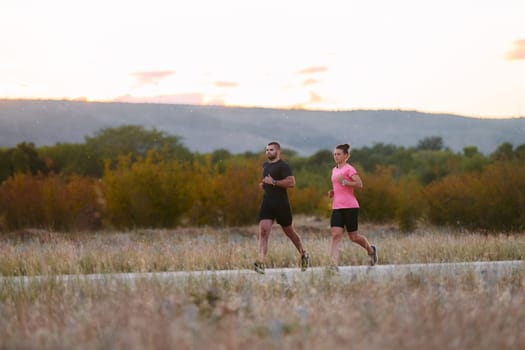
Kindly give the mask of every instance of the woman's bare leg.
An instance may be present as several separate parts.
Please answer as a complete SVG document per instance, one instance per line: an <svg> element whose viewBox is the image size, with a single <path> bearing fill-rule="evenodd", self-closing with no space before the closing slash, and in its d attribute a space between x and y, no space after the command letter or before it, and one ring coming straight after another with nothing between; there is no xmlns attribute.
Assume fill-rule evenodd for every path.
<svg viewBox="0 0 525 350"><path fill-rule="evenodd" d="M365 249L369 255L374 253L373 249L368 241L364 236L359 234L358 231L354 231L348 233L350 240L355 243L359 245Z"/></svg>
<svg viewBox="0 0 525 350"><path fill-rule="evenodd" d="M338 265L339 256L343 235L343 228L339 227L332 227L331 230L332 237L331 252L332 263L336 266Z"/></svg>

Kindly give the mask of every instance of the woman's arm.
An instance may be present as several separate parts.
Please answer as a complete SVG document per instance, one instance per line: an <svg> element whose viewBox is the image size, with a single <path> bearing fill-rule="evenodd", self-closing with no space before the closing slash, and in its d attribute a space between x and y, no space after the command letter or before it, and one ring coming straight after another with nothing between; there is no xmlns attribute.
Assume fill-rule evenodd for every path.
<svg viewBox="0 0 525 350"><path fill-rule="evenodd" d="M363 184L361 179L359 175L357 174L353 174L350 178L350 180L343 179L341 180L341 184L344 186L358 188L360 189L363 188Z"/></svg>

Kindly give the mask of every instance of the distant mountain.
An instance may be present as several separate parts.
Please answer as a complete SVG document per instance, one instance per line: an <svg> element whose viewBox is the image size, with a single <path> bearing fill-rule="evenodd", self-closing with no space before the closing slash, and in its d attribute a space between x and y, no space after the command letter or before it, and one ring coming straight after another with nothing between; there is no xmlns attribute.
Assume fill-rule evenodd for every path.
<svg viewBox="0 0 525 350"><path fill-rule="evenodd" d="M148 129L154 128L182 138L182 142L192 151L203 153L225 148L235 154L250 151L262 151L269 141L277 140L286 148L295 150L302 155L309 155L321 149L331 149L338 143L351 143L355 149L380 143L409 147L414 146L425 137L441 136L445 146L458 152L467 146L476 146L482 153L489 154L504 142L510 142L515 146L525 143L525 118L505 119L480 119L447 114L432 114L413 111L391 110L317 111L182 105L168 104L154 104L110 103L40 100L0 100L0 147L13 146L23 141L32 142L39 146L59 143L83 143L85 136L91 136L100 129L128 124L142 125Z"/></svg>

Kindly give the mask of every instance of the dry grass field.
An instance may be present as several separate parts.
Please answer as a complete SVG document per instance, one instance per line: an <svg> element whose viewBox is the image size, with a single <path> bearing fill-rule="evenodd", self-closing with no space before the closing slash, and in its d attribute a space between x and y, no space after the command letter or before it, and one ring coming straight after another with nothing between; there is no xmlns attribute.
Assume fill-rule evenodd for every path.
<svg viewBox="0 0 525 350"><path fill-rule="evenodd" d="M473 273L462 273L450 275L411 275L398 279L349 281L328 273L292 281L260 278L193 278L178 284L165 280L141 280L132 285L121 281L56 283L53 279L19 288L5 279L0 283L0 349L302 349L348 348L376 349L525 349L525 271L525 267L495 281ZM69 234L32 231L5 234L0 240L0 276L106 273L250 268L256 253L257 227L227 229L199 228L168 230L136 230L128 232L73 233ZM508 260L523 260L525 256L525 235L487 235L427 228L408 235L399 233L393 227L364 224L360 230L380 248L380 264ZM313 266L328 265L330 237L326 222L301 218L295 223L311 255ZM270 239L269 265L275 267L298 267L297 253L276 227ZM341 257L341 265L361 265L367 263L366 253L346 240Z"/></svg>

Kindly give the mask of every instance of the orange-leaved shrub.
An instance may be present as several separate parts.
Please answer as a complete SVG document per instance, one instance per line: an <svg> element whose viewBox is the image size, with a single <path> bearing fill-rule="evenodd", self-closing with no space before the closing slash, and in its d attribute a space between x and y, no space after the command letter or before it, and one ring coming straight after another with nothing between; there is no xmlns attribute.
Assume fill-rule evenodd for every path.
<svg viewBox="0 0 525 350"><path fill-rule="evenodd" d="M252 224L257 222L257 216L261 198L262 198L262 192L259 188L259 184L261 176L261 166L257 161L253 160L240 161L230 160L226 164L224 172L219 175L220 183L219 198L222 198L222 205L220 204L224 220L224 224L229 226L236 225Z"/></svg>
<svg viewBox="0 0 525 350"><path fill-rule="evenodd" d="M406 176L399 179L397 182L396 190L397 194L397 207L395 213L396 221L400 230L404 232L410 232L416 229L418 220L421 219L424 212L425 204L423 194L423 187L416 177Z"/></svg>
<svg viewBox="0 0 525 350"><path fill-rule="evenodd" d="M379 223L393 222L395 220L399 197L399 193L396 182L392 175L394 170L392 166L377 166L373 173L369 174L360 172L363 183L363 189L355 190L355 192L360 204L360 217L364 221Z"/></svg>
<svg viewBox="0 0 525 350"><path fill-rule="evenodd" d="M174 160L158 161L156 152L152 151L147 156L132 163L129 157L121 157L115 169L111 169L108 164L103 178L105 191L108 225L121 228L142 227L173 227L177 225L239 225L255 223L260 193L257 186L260 177L258 164L254 161L225 160L220 166L212 164L209 158L202 162L184 163Z"/></svg>
<svg viewBox="0 0 525 350"><path fill-rule="evenodd" d="M302 188L294 188L289 190L289 194L291 206L294 213L298 213L325 217L329 216L330 212L330 202L327 194L327 190L311 187L306 187Z"/></svg>
<svg viewBox="0 0 525 350"><path fill-rule="evenodd" d="M261 193L258 188L260 165L252 160L243 160L229 159L213 166L209 158L203 163L194 162L192 169L192 181L188 185L190 189L192 206L185 215L189 225L201 225L230 226L250 224L255 223Z"/></svg>
<svg viewBox="0 0 525 350"><path fill-rule="evenodd" d="M482 173L471 173L460 175L450 175L427 186L424 191L426 201L428 205L427 217L432 224L439 225L445 225L473 229L478 229L490 231L517 231L525 229L525 175L525 164L515 161L500 161L487 166Z"/></svg>
<svg viewBox="0 0 525 350"><path fill-rule="evenodd" d="M13 230L27 228L35 228L59 230L92 230L100 227L103 204L99 182L92 178L76 176L68 178L63 178L55 174L50 174L46 176L40 174L34 175L23 173L18 173L3 182L0 187L0 222L3 230Z"/></svg>
<svg viewBox="0 0 525 350"><path fill-rule="evenodd" d="M360 216L363 221L378 223L392 223L396 222L401 230L407 232L413 231L416 228L418 220L422 217L425 204L422 191L423 187L416 176L404 176L398 179L394 179L394 167L390 166L377 166L373 173L369 173L360 172L363 183L363 189L355 191L360 204Z"/></svg>
<svg viewBox="0 0 525 350"><path fill-rule="evenodd" d="M119 157L116 167L112 169L108 161L106 162L103 180L106 205L106 211L107 225L119 228L150 227L172 227L179 223L182 216L191 206L192 199L188 183L193 182L190 165L176 161L158 161L156 151L150 151L145 158L132 162L129 156Z"/></svg>
<svg viewBox="0 0 525 350"><path fill-rule="evenodd" d="M207 225L221 225L224 221L224 206L223 190L221 189L222 181L219 175L220 169L223 165L212 165L209 157L202 163L195 161L191 167L191 180L186 184L188 196L190 197L191 204L183 215L184 219L181 221L186 225L196 226Z"/></svg>

